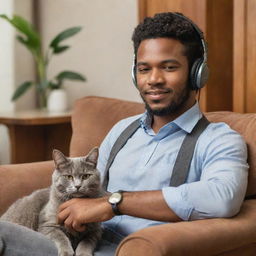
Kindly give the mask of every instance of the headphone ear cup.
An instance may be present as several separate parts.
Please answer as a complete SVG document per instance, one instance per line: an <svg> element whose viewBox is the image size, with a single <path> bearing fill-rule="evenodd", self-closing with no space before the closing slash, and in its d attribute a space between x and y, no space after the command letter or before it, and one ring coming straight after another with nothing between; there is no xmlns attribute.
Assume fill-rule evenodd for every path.
<svg viewBox="0 0 256 256"><path fill-rule="evenodd" d="M199 72L198 76L200 76L200 81L198 81L198 88L200 89L204 87L208 79L209 75L209 69L207 64L204 60L203 62L200 66Z"/></svg>
<svg viewBox="0 0 256 256"><path fill-rule="evenodd" d="M198 90L204 87L205 84L208 79L209 71L206 61L205 63L203 58L199 59L198 59L193 63L190 74L190 81L191 89L194 90Z"/></svg>
<svg viewBox="0 0 256 256"><path fill-rule="evenodd" d="M192 90L197 90L197 74L199 67L201 64L201 59L195 59L197 60L193 63L190 73L190 86Z"/></svg>
<svg viewBox="0 0 256 256"><path fill-rule="evenodd" d="M137 87L136 71L136 67L137 66L133 65L132 70L132 80L133 84Z"/></svg>
<svg viewBox="0 0 256 256"><path fill-rule="evenodd" d="M136 72L136 57L134 56L132 67L132 81L133 83L136 87L137 89L137 85Z"/></svg>

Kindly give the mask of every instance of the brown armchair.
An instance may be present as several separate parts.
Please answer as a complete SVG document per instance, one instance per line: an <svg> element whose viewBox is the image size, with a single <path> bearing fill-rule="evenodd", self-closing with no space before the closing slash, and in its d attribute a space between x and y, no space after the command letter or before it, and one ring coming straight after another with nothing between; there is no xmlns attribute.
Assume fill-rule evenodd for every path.
<svg viewBox="0 0 256 256"><path fill-rule="evenodd" d="M256 255L256 199L244 201L240 214L232 218L224 218L193 221L187 221L156 226L144 229L132 234L123 240L116 251L116 255L121 256L134 256L187 255L201 256L203 255L242 256ZM72 116L72 126L73 132L70 147L70 156L76 156L85 155L93 147L100 144L103 138L114 124L119 120L125 117L143 112L144 108L142 104L120 100L100 97L86 97L76 102ZM4 165L0 166L0 214L2 214L10 204L18 198L28 194L36 189L49 186L53 167L52 161L45 162L9 165ZM256 114L241 114L230 112L211 112L206 114L209 120L215 122L223 121L227 123L234 129L243 135L248 145L249 153L249 183L247 191L247 196L256 194Z"/></svg>

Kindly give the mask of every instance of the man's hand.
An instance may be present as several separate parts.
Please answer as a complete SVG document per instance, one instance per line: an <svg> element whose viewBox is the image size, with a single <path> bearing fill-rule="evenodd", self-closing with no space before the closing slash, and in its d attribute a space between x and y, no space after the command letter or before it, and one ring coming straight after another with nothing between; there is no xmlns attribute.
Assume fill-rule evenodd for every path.
<svg viewBox="0 0 256 256"><path fill-rule="evenodd" d="M59 208L58 219L58 223L63 224L67 229L76 231L81 232L85 230L85 225L83 224L94 222L100 222L105 221L111 219L114 215L111 206L108 202L106 196L101 198L92 199L84 198L78 198L72 199L62 204Z"/></svg>
<svg viewBox="0 0 256 256"><path fill-rule="evenodd" d="M76 231L81 232L85 230L84 224L94 222L99 222L106 221L114 217L114 214L111 206L108 202L108 198L106 195L105 197L93 199L81 198L72 199L62 204L59 208L58 219L58 223L64 224L67 229ZM157 191L149 191L127 192L123 192L123 200L118 206L119 209L123 214L136 217L161 221L172 222L181 221L181 219L169 208L164 199L161 190Z"/></svg>

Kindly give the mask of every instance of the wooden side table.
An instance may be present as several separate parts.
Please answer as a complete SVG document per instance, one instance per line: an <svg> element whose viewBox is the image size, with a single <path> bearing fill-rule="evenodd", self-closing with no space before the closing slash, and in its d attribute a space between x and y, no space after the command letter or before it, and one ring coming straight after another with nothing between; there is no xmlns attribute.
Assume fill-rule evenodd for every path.
<svg viewBox="0 0 256 256"><path fill-rule="evenodd" d="M61 150L65 155L69 155L69 146L72 133L71 122L71 112L57 113L51 113L44 111L32 110L34 111L20 111L0 113L0 124L5 124L8 128L10 138L11 156L11 163L20 163L40 161L48 160L52 159L52 150L55 148Z"/></svg>

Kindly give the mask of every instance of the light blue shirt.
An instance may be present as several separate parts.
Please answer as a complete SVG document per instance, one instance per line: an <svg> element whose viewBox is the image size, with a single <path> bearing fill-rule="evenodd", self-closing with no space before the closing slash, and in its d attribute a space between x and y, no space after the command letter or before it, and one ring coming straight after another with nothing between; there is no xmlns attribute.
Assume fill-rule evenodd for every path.
<svg viewBox="0 0 256 256"><path fill-rule="evenodd" d="M186 183L177 187L170 187L169 184L174 164L183 140L188 132L190 133L202 115L197 102L195 105L176 119L162 127L156 135L151 126L151 116L147 113L127 118L117 123L108 134L100 147L100 154L98 162L98 166L103 178L106 165L112 146L123 130L133 121L140 118L141 126L127 142L117 155L109 171L109 180L108 191L113 192L119 190L133 191L162 190L164 198L169 207L183 220L189 220L219 217L229 217L235 215L239 210L245 195L247 184L247 150L245 142L240 135L224 123L210 123L197 141ZM163 223L124 215L115 217L103 224L107 227L123 235L127 235L142 228Z"/></svg>

